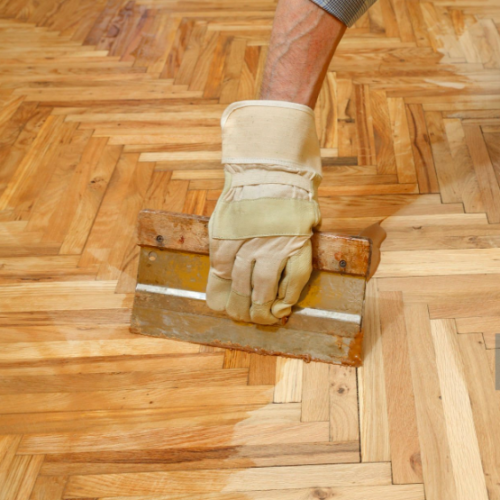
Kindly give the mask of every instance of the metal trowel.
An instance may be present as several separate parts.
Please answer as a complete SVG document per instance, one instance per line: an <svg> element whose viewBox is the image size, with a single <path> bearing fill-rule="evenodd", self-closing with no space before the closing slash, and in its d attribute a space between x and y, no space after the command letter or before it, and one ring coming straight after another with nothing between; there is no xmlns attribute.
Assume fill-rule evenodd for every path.
<svg viewBox="0 0 500 500"><path fill-rule="evenodd" d="M242 350L254 353L299 358L306 360L354 366L362 365L363 318L366 283L376 267L373 257L385 235L382 229L369 231L370 237L360 236L354 237L316 231L312 238L314 271L300 298L286 324L265 326L234 321L223 312L217 312L208 308L205 301L205 290L209 269L208 217L149 210L144 210L139 214L138 231L140 250L139 270L132 316L131 331L135 333L212 346Z"/></svg>

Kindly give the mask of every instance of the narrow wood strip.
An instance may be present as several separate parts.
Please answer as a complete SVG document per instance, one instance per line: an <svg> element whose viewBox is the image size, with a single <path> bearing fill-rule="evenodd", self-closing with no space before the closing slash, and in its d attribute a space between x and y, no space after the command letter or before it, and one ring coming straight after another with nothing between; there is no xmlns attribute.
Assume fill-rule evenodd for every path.
<svg viewBox="0 0 500 500"><path fill-rule="evenodd" d="M30 215L31 210L36 202L39 195L44 189L48 183L55 169L56 160L61 149L60 148L69 145L76 130L76 124L65 124L61 119L46 140L49 146L41 150L35 160L30 167L30 174L19 185L10 201L10 206L14 207L19 218L26 220ZM63 117L57 117L59 120Z"/></svg>
<svg viewBox="0 0 500 500"><path fill-rule="evenodd" d="M421 105L415 104L410 104L406 106L409 131L410 132L411 144L414 160L420 193L439 193L439 186L433 157L424 113Z"/></svg>
<svg viewBox="0 0 500 500"><path fill-rule="evenodd" d="M321 493L333 491L339 500L364 500L368 497L377 500L424 500L424 490L423 485L405 485L375 486L345 486L330 488L320 488ZM196 495L199 500L301 500L317 495L318 488L313 488L309 489L275 490L259 491L231 492L197 493ZM161 500L183 500L184 493L161 493ZM114 500L126 500L130 497L122 496L124 497L113 497ZM158 497L152 497L156 500Z"/></svg>
<svg viewBox="0 0 500 500"><path fill-rule="evenodd" d="M91 178L92 173L95 169L106 147L107 138L90 138L86 143L75 169L68 174L68 183L63 193L59 198L57 208L54 208L50 216L46 222L46 230L42 242L57 242L62 244L68 231L72 224L76 213L80 204L80 198L87 188ZM62 206L65 210L60 210Z"/></svg>
<svg viewBox="0 0 500 500"><path fill-rule="evenodd" d="M135 227L138 214L144 203L153 176L154 168L154 164L144 164L139 168L137 162L135 165L133 176L127 187L127 191L119 216L116 221L114 229L110 233L112 245L106 258L101 264L96 278L102 280L111 279L119 279L121 273L128 270L129 258L133 258L136 242ZM130 160L135 161L137 157L134 157ZM182 198L178 201L182 203Z"/></svg>
<svg viewBox="0 0 500 500"><path fill-rule="evenodd" d="M81 167L80 162L83 154L89 142L91 135L90 131L85 131L81 132L77 131L74 134L70 143L62 145L57 148L57 153L54 158L53 172L51 177L31 208L29 216L29 229L35 231L46 231L50 226L50 222L55 220L54 212L58 210L61 200L66 200L66 193L68 190L74 192L71 183L76 181L79 170ZM57 238L53 238L59 245L62 240L62 237ZM66 218L63 218L63 225L65 228L67 223ZM64 206L72 209L73 205L69 204ZM55 233L54 228L48 229Z"/></svg>
<svg viewBox="0 0 500 500"><path fill-rule="evenodd" d="M466 140L476 173L477 180L487 214L490 223L496 223L500 222L500 187L492 164L480 129L478 125L466 125L464 128Z"/></svg>
<svg viewBox="0 0 500 500"><path fill-rule="evenodd" d="M39 471L44 459L44 455L17 455L13 459L2 490L2 497L6 500L29 500L30 496L32 490Z"/></svg>
<svg viewBox="0 0 500 500"><path fill-rule="evenodd" d="M52 116L48 116L25 156L24 156L13 177L10 181L0 199L0 210L4 210L10 207L11 201L18 191L30 178L37 163L47 151L51 144L50 139L62 122L60 117Z"/></svg>
<svg viewBox="0 0 500 500"><path fill-rule="evenodd" d="M487 333L492 333L500 332L500 315L498 316L474 316L470 317L456 318L456 324L458 333L476 333L480 332Z"/></svg>
<svg viewBox="0 0 500 500"><path fill-rule="evenodd" d="M43 287L37 287L38 283L26 285L19 285L15 284L5 285L0 289L0 297L2 297L0 308L0 313L62 310L90 310L102 308L109 309L129 309L132 304L133 297L129 295L114 294L114 291L106 290L101 290L89 286L88 289L80 288L80 290L66 291L63 288L45 291L45 295L35 295L44 292ZM28 303L26 300L27 296L31 296L32 302ZM93 283L90 281L82 281L78 283Z"/></svg>
<svg viewBox="0 0 500 500"><path fill-rule="evenodd" d="M356 122L358 141L358 160L360 165L376 165L376 156L374 134L372 123L372 118L369 94L369 87L366 85L354 85L356 108Z"/></svg>
<svg viewBox="0 0 500 500"><path fill-rule="evenodd" d="M275 422L265 423L260 422L253 424L250 422L236 426L234 424L214 426L188 426L184 429L174 428L167 429L163 428L140 431L99 434L66 433L60 434L37 434L25 435L18 449L18 455L42 454L92 452L105 451L121 451L146 449L157 450L173 448L198 448L202 446L212 448L230 446L265 445L288 443L294 443L329 442L329 426L327 422L290 423Z"/></svg>
<svg viewBox="0 0 500 500"><path fill-rule="evenodd" d="M330 417L329 402L329 365L322 363L311 362L313 363L308 363L303 366L302 399L302 413L301 420L304 422L328 422Z"/></svg>
<svg viewBox="0 0 500 500"><path fill-rule="evenodd" d="M436 111L431 112L427 111L425 114L433 155L439 183L440 192L444 203L463 202L462 193L463 181L455 167L448 144L443 119L441 113Z"/></svg>
<svg viewBox="0 0 500 500"><path fill-rule="evenodd" d="M318 192L320 196L333 196L354 195L358 196L365 195L372 195L383 194L387 195L396 194L418 194L418 184L379 184L373 185L367 184L369 185L347 186L320 186Z"/></svg>
<svg viewBox="0 0 500 500"><path fill-rule="evenodd" d="M385 253L377 272L378 278L410 276L443 276L471 274L482 275L497 275L500 271L500 262L498 258L500 251L497 247L489 249L447 250L395 251Z"/></svg>
<svg viewBox="0 0 500 500"><path fill-rule="evenodd" d="M11 468L12 461L14 460L16 453L22 438L22 434L5 434L0 437L0 484L5 485L7 480L8 475Z"/></svg>
<svg viewBox="0 0 500 500"><path fill-rule="evenodd" d="M466 212L486 212L482 198L477 177L471 157L465 139L464 130L460 119L444 119L443 121L454 165L462 180L462 198Z"/></svg>
<svg viewBox="0 0 500 500"><path fill-rule="evenodd" d="M127 188L129 183L133 177L133 173L138 160L138 154L122 154L117 163L91 229L79 262L79 266L86 267L95 264L99 264L106 258L113 243L113 229L119 216L123 204L123 200L127 194Z"/></svg>
<svg viewBox="0 0 500 500"><path fill-rule="evenodd" d="M427 500L451 500L456 498L456 486L450 454L450 448L437 370L436 355L433 343L427 306L423 304L404 304L404 310L409 350L409 358L415 399L417 422L421 452L423 475ZM437 441L436 436L441 437Z"/></svg>
<svg viewBox="0 0 500 500"><path fill-rule="evenodd" d="M471 317L475 315L492 316L500 316L500 311L498 307L498 299L488 294L482 297L472 293L470 293L458 298L453 297L441 299L428 305L430 313L432 319L443 318L462 318Z"/></svg>
<svg viewBox="0 0 500 500"><path fill-rule="evenodd" d="M435 348L437 366L443 404L448 440L450 448L450 456L456 487L456 496L457 500L474 498L480 500L488 500L487 488L481 463L481 459L471 406L470 397L468 393L464 375L464 367L460 352L453 320L433 320L430 325Z"/></svg>
<svg viewBox="0 0 500 500"><path fill-rule="evenodd" d="M422 482L422 470L416 418L415 404L410 370L406 329L404 319L402 294L397 292L381 292L379 296L381 327L385 377L388 406L389 434L391 447L391 455L393 471L393 480L395 484L416 483Z"/></svg>
<svg viewBox="0 0 500 500"><path fill-rule="evenodd" d="M264 406L260 403L249 402L249 404L228 404L221 408L216 406L184 407L105 409L88 411L84 410L57 412L9 414L0 416L0 423L5 432L39 434L84 433L88 434L109 433L128 433L146 431L157 432L161 429L178 429L182 431L190 427L216 427L220 425L235 425L245 421L251 414L254 425L258 422L266 424L272 421L276 423L295 425L300 421L301 408L299 403L278 404L269 404ZM199 381L200 386L205 385Z"/></svg>
<svg viewBox="0 0 500 500"><path fill-rule="evenodd" d="M301 402L302 398L302 385L304 361L300 359L278 357L276 367L276 377L274 395L273 401L276 403L284 403Z"/></svg>
<svg viewBox="0 0 500 500"><path fill-rule="evenodd" d="M127 494L144 495L163 492L167 487L172 492L202 492L273 490L314 487L318 488L334 486L361 485L390 485L390 464L383 464L327 465L292 467L283 467L278 469L262 468L243 470L237 472L217 471L139 473L122 475L84 476L74 476L69 479L65 494L66 498L109 496L117 496L126 492Z"/></svg>
<svg viewBox="0 0 500 500"><path fill-rule="evenodd" d="M452 297L455 293L491 294L498 290L498 282L499 276L494 274L478 276L477 274L465 274L446 276L407 277L380 279L377 280L379 290L384 291L395 291L400 290L405 294L405 298L419 294L423 296L429 295L435 292L439 294L443 297Z"/></svg>
<svg viewBox="0 0 500 500"><path fill-rule="evenodd" d="M412 184L417 182L416 169L411 149L411 140L404 101L402 98L391 98L387 99L392 130L392 134L394 145L394 152L398 178L400 183Z"/></svg>
<svg viewBox="0 0 500 500"><path fill-rule="evenodd" d="M500 472L497 466L500 461L500 400L495 392L495 381L489 369L485 346L481 334L473 334L469 335L459 335L456 339L461 352L466 380L479 447L483 472L485 477L489 500L500 500Z"/></svg>
<svg viewBox="0 0 500 500"><path fill-rule="evenodd" d="M250 354L250 361L248 375L248 386L262 386L275 384L276 376L276 367L277 357L273 356L265 356L257 354Z"/></svg>
<svg viewBox="0 0 500 500"><path fill-rule="evenodd" d="M497 340L498 334L496 333L490 332L486 332L484 333L483 334L484 342L487 350L492 350L498 352L500 349L499 345L499 341ZM496 369L494 367L493 371L496 373ZM500 364L500 361L495 362Z"/></svg>
<svg viewBox="0 0 500 500"><path fill-rule="evenodd" d="M164 339L160 340L143 336L137 336L132 339L122 340L98 341L94 340L84 341L69 341L29 343L12 343L1 346L0 363L14 363L39 360L49 360L73 358L155 354L189 353L198 352L197 346Z"/></svg>
<svg viewBox="0 0 500 500"><path fill-rule="evenodd" d="M77 399L70 393L63 392L55 393L5 394L2 399L7 406L4 414L52 411L76 411L85 409L89 410L139 408L144 405L149 408L158 408L191 406L198 404L205 406L232 404L265 404L272 401L272 390L267 386L225 386L221 387L208 385L203 387L178 388L136 389L113 391L93 391L81 392Z"/></svg>
<svg viewBox="0 0 500 500"><path fill-rule="evenodd" d="M329 372L330 388L329 393L330 397L329 408L330 415L329 419L330 423L330 441L337 442L354 441L359 440L359 419L357 395L357 386L356 369L352 367L338 366L332 365Z"/></svg>
<svg viewBox="0 0 500 500"><path fill-rule="evenodd" d="M58 327L68 324L79 325L83 326L92 324L93 321L97 321L102 325L126 325L130 324L130 309L91 309L87 310L67 310L45 311L37 311L0 313L0 318L3 326L36 326L51 325Z"/></svg>
<svg viewBox="0 0 500 500"><path fill-rule="evenodd" d="M372 279L367 283L366 298L366 307L364 321L364 342L363 346L364 358L363 366L358 369L359 410L360 418L361 458L363 462L378 462L389 461L391 456L390 451L389 428L384 369L384 361L382 349L379 304L377 286L378 280Z"/></svg>
<svg viewBox="0 0 500 500"><path fill-rule="evenodd" d="M247 40L240 38L233 39L224 64L223 75L223 82L221 86L220 103L230 103L236 101L238 97L238 91L245 53L246 50Z"/></svg>
<svg viewBox="0 0 500 500"><path fill-rule="evenodd" d="M379 174L396 174L397 170L394 145L395 145L391 128L391 120L389 110L387 97L384 91L376 90L371 90L369 93L370 104L369 108L371 111L373 123L374 147L375 145L377 172ZM404 183L408 181L399 178L399 182Z"/></svg>
<svg viewBox="0 0 500 500"><path fill-rule="evenodd" d="M181 370L171 370L163 372L144 372L138 371L131 373L109 373L104 377L100 374L59 374L55 376L45 375L7 377L0 379L0 394L17 394L21 392L32 393L80 393L92 391L138 390L162 388L167 389L197 387L201 383L210 386L241 386L247 384L248 374L248 369L236 369L200 370L195 366Z"/></svg>
<svg viewBox="0 0 500 500"><path fill-rule="evenodd" d="M282 444L253 446L227 447L157 450L142 450L123 452L76 453L47 455L40 474L47 477L70 475L119 474L134 472L156 472L217 469L221 470L260 467L354 463L358 460L358 446L356 442L347 443L326 443Z"/></svg>
<svg viewBox="0 0 500 500"><path fill-rule="evenodd" d="M68 478L64 476L47 476L39 475L37 478L30 496L30 500L46 500L50 498L52 500L58 500L62 499L65 486Z"/></svg>
<svg viewBox="0 0 500 500"><path fill-rule="evenodd" d="M77 207L60 249L60 254L80 254L84 247L95 218L113 172L121 154L121 147L115 146L107 146L102 152L102 154L95 165L92 165L86 185L80 193L80 202Z"/></svg>

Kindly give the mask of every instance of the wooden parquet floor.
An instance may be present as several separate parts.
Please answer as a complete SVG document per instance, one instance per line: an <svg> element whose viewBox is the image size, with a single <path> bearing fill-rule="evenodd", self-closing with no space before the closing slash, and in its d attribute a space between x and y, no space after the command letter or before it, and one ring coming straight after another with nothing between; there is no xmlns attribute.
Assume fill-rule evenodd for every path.
<svg viewBox="0 0 500 500"><path fill-rule="evenodd" d="M368 500L500 500L500 392L494 389L495 334L500 330L500 0L380 0L345 36L333 61L316 110L326 175L320 191L325 229L352 234L381 219L388 234L377 276L368 285L364 368L354 369L232 352L130 334L128 328L137 264L134 228L138 211L144 207L210 215L222 187L219 118L228 102L257 97L276 1L265 0L0 0L0 499L5 500L111 499L116 500Z"/></svg>

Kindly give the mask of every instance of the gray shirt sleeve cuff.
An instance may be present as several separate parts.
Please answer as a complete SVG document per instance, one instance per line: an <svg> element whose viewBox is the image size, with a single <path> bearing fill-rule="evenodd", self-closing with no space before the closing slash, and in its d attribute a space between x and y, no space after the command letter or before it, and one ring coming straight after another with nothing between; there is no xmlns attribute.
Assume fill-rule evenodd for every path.
<svg viewBox="0 0 500 500"><path fill-rule="evenodd" d="M346 26L351 27L359 18L363 14L377 1L375 0L310 0L334 16L345 24Z"/></svg>

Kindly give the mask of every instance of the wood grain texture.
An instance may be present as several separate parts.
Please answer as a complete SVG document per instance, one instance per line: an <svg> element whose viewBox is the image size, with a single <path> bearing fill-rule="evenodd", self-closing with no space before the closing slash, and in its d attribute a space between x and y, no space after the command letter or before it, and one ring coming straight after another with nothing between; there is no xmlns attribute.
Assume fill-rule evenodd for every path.
<svg viewBox="0 0 500 500"><path fill-rule="evenodd" d="M329 403L330 413L330 439L335 442L351 441L355 441L359 440L359 426L357 394L357 388L356 369L351 367L337 366L332 365L329 372L330 390L330 399Z"/></svg>
<svg viewBox="0 0 500 500"><path fill-rule="evenodd" d="M347 31L330 65L315 111L324 169L319 199L323 217L322 230L349 237L380 221L387 233L377 274L368 283L364 324L364 367L353 369L232 351L134 335L128 331L139 256L136 233L137 216L144 208L210 217L222 188L219 118L228 102L258 98L276 4L274 0L245 2L145 0L0 0L0 400L0 496L9 500L56 500L67 498L246 500L297 500L327 498L338 500L498 500L499 396L493 387L495 334L499 332L500 178L500 19L499 0L380 0Z"/></svg>
<svg viewBox="0 0 500 500"><path fill-rule="evenodd" d="M364 321L364 365L358 369L358 392L361 446L361 458L363 462L389 461L390 457L389 426L387 404L387 392L385 382L384 362L382 350L380 316L380 312L377 285L376 281L372 280L367 283L366 298L367 303Z"/></svg>
<svg viewBox="0 0 500 500"><path fill-rule="evenodd" d="M403 298L401 292L380 292L379 301L381 313L381 331L384 362L385 380L387 391L387 399L390 443L394 482L400 484L421 482L422 478L420 450L416 419L416 414L413 390L411 379L406 329L403 312Z"/></svg>
<svg viewBox="0 0 500 500"><path fill-rule="evenodd" d="M428 499L452 498L456 496L457 487L453 474L453 465L450 459L450 444L445 421L441 390L439 386L438 379L435 348L432 341L427 304L410 304L405 304L404 311L409 350L409 358L414 392L417 422L421 451L422 471ZM443 437L438 444L435 438L436 434Z"/></svg>
<svg viewBox="0 0 500 500"><path fill-rule="evenodd" d="M302 393L302 411L301 420L305 422L316 422L323 421L328 422L330 417L329 411L330 403L329 389L330 385L329 372L329 366L321 363L309 363L304 366L303 370Z"/></svg>
<svg viewBox="0 0 500 500"><path fill-rule="evenodd" d="M452 320L433 320L431 324L431 331L436 351L436 361L443 404L445 422L450 442L454 444L450 445L450 457L453 468L457 498L470 498L471 494L475 498L488 500L488 495L484 473L479 454L477 431L474 425L470 397L468 393L464 373L464 366L459 347L454 324ZM459 444L457 435L461 436Z"/></svg>
<svg viewBox="0 0 500 500"><path fill-rule="evenodd" d="M469 391L475 427L485 476L488 495L490 499L500 498L499 471L495 464L499 463L497 440L500 435L498 428L500 424L499 416L500 412L500 401L495 392L495 383L494 378L488 368L488 362L481 334L473 334L471 335L459 335L457 339L462 357L467 386ZM479 388L477 385L477 380L484 381Z"/></svg>

